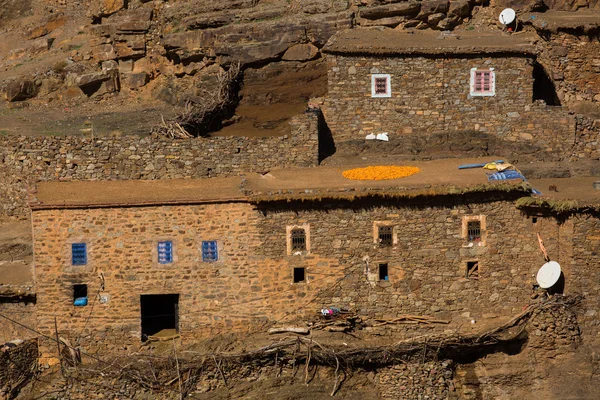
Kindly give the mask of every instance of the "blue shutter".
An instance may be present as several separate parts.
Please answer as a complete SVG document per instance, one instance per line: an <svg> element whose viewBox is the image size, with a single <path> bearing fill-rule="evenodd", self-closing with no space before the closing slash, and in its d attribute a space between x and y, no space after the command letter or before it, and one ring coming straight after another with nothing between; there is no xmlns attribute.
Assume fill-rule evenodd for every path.
<svg viewBox="0 0 600 400"><path fill-rule="evenodd" d="M172 242L170 241L166 241L164 242L159 242L158 245L158 262L161 264L165 264L172 263L173 259L172 248Z"/></svg>
<svg viewBox="0 0 600 400"><path fill-rule="evenodd" d="M87 263L87 254L86 243L73 243L72 246L72 265L86 265Z"/></svg>
<svg viewBox="0 0 600 400"><path fill-rule="evenodd" d="M202 258L204 262L213 262L218 260L218 256L217 241L203 241L202 244Z"/></svg>

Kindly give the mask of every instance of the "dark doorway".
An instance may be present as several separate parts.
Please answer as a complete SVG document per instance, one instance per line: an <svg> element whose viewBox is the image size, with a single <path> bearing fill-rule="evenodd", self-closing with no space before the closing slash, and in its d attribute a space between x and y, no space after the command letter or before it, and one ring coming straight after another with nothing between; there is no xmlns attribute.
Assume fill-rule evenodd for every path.
<svg viewBox="0 0 600 400"><path fill-rule="evenodd" d="M544 100L547 105L554 106L561 106L560 101L557 95L554 83L549 77L542 65L537 62L533 64L533 77L534 81L533 86L533 101L538 100Z"/></svg>
<svg viewBox="0 0 600 400"><path fill-rule="evenodd" d="M140 295L141 313L142 341L147 340L148 336L156 334L163 330L173 330L174 333L179 331L178 322L178 306L179 294L162 294L158 295Z"/></svg>

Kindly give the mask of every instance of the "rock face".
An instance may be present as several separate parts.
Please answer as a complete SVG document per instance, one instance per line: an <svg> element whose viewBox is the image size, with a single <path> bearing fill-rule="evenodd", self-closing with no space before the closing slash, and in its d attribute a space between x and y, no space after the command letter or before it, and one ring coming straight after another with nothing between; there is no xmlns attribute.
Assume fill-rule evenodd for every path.
<svg viewBox="0 0 600 400"><path fill-rule="evenodd" d="M5 90L5 96L6 100L10 102L19 101L25 100L34 97L37 93L37 88L33 81L26 79L20 79L11 82L6 85Z"/></svg>
<svg viewBox="0 0 600 400"><path fill-rule="evenodd" d="M289 61L306 61L314 59L319 53L319 49L315 46L309 43L310 44L299 44L291 47L286 51L282 57L282 60Z"/></svg>

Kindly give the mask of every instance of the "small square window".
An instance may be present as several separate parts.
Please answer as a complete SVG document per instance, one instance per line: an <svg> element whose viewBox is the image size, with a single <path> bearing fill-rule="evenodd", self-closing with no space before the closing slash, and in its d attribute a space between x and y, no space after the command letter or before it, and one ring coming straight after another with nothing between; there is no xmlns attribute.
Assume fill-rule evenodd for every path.
<svg viewBox="0 0 600 400"><path fill-rule="evenodd" d="M158 242L157 248L158 252L158 262L161 264L165 264L172 263L173 259L173 254L172 250L173 250L172 242L170 241L166 241L162 242Z"/></svg>
<svg viewBox="0 0 600 400"><path fill-rule="evenodd" d="M76 306L87 306L88 302L88 289L86 284L77 284L73 285L73 304Z"/></svg>
<svg viewBox="0 0 600 400"><path fill-rule="evenodd" d="M477 242L481 241L481 221L468 221L467 226L467 230L468 240L471 242Z"/></svg>
<svg viewBox="0 0 600 400"><path fill-rule="evenodd" d="M389 281L389 275L388 264L386 263L380 263L379 266L379 280L382 281Z"/></svg>
<svg viewBox="0 0 600 400"><path fill-rule="evenodd" d="M202 244L202 258L204 262L214 262L218 260L218 254L217 241L203 241Z"/></svg>
<svg viewBox="0 0 600 400"><path fill-rule="evenodd" d="M86 243L74 243L71 245L72 249L72 265L86 265L87 263L87 252Z"/></svg>
<svg viewBox="0 0 600 400"><path fill-rule="evenodd" d="M477 261L467 261L466 266L466 277L475 279L479 278L479 262Z"/></svg>
<svg viewBox="0 0 600 400"><path fill-rule="evenodd" d="M296 283L306 282L306 277L305 268L301 267L295 267L293 270L293 282Z"/></svg>
<svg viewBox="0 0 600 400"><path fill-rule="evenodd" d="M371 97L391 97L391 78L389 74L373 74L371 77Z"/></svg>
<svg viewBox="0 0 600 400"><path fill-rule="evenodd" d="M291 230L291 245L292 251L305 251L306 249L306 233L305 229L300 228L296 228Z"/></svg>
<svg viewBox="0 0 600 400"><path fill-rule="evenodd" d="M471 96L495 96L495 72L492 67L492 69L482 69L472 68L471 71L470 88L470 92Z"/></svg>
<svg viewBox="0 0 600 400"><path fill-rule="evenodd" d="M393 226L389 226L385 225L387 226L379 226L378 229L378 237L380 246L392 246L393 244Z"/></svg>

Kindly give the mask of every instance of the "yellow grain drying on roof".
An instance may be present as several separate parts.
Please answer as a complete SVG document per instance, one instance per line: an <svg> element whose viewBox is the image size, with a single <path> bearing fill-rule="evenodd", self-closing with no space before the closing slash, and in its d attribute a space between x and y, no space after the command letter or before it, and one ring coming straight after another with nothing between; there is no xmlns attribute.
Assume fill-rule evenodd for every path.
<svg viewBox="0 0 600 400"><path fill-rule="evenodd" d="M351 169L347 170L342 173L345 178L355 180L383 180L403 178L420 172L419 167L409 166L370 166L368 167Z"/></svg>

